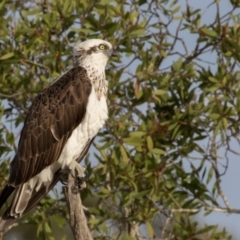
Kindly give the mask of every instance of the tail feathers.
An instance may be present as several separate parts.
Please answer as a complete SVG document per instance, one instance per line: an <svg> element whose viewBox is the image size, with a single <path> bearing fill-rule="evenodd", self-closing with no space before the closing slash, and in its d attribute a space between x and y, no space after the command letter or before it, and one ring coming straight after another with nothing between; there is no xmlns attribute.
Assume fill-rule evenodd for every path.
<svg viewBox="0 0 240 240"><path fill-rule="evenodd" d="M3 232L7 230L7 228L20 218L34 207L41 199L47 195L47 194L54 186L59 180L61 175L61 173L60 168L56 173L49 186L47 187L43 184L38 191L33 191L31 196L28 199L26 203L26 199L23 197L18 198L18 196L24 196L24 193L21 193L22 190L23 192L25 188L21 187L16 189L15 195L14 198L17 196L18 200L15 204L14 200L7 210L4 213L2 217L0 217L0 232ZM19 214L14 214L14 216L11 214L19 211L15 211L16 206L20 206L23 202L25 206L23 211ZM20 191L20 193L17 192Z"/></svg>
<svg viewBox="0 0 240 240"><path fill-rule="evenodd" d="M6 185L2 191L0 195L0 210L1 208L4 204L13 191L14 191L15 187L8 185Z"/></svg>
<svg viewBox="0 0 240 240"><path fill-rule="evenodd" d="M16 218L9 216L9 208L7 211L6 210L1 218L0 216L0 233L2 232L6 232L4 231L7 230L8 226L12 225L18 218Z"/></svg>

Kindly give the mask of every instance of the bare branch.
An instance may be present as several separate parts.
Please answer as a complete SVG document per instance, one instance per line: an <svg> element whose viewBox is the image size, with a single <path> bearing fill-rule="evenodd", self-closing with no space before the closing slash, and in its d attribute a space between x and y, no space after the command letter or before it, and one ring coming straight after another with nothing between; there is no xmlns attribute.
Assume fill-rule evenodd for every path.
<svg viewBox="0 0 240 240"><path fill-rule="evenodd" d="M69 212L70 220L70 224L75 240L93 240L91 233L87 225L87 221L85 216L84 211L79 193L79 192L74 190L75 186L74 183L74 179L71 174L72 173L69 173L68 178L68 187L63 187L63 191L66 198Z"/></svg>

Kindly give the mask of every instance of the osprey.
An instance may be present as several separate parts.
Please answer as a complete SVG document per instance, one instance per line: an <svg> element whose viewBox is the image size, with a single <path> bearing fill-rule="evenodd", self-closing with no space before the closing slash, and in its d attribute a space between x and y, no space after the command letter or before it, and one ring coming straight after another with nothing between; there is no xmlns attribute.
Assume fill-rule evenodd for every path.
<svg viewBox="0 0 240 240"><path fill-rule="evenodd" d="M4 231L9 226L33 207L46 195L59 180L63 171L69 169L76 179L84 179L85 175L84 170L79 164L87 152L95 136L108 118L107 99L107 94L108 84L105 78L105 68L108 60L113 52L112 45L107 41L96 39L91 39L78 44L74 48L74 56L75 66L55 81L47 88L40 93L33 102L25 121L20 137L18 146L18 150L10 166L10 175L7 184L2 191L0 197L0 208L4 204L13 191L14 193L13 200L0 219L0 231Z"/></svg>

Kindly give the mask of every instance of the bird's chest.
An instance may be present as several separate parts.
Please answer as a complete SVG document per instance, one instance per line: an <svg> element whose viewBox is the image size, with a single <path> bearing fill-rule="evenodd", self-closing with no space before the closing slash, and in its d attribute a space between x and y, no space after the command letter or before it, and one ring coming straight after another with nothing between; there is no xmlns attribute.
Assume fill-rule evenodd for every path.
<svg viewBox="0 0 240 240"><path fill-rule="evenodd" d="M72 135L76 134L77 141L81 141L82 136L83 137L88 139L86 140L90 139L96 135L101 127L103 127L103 126L105 122L108 117L108 111L106 101L106 97L104 96L99 99L93 88L91 95L90 94L86 110L86 114L81 123L76 129Z"/></svg>
<svg viewBox="0 0 240 240"><path fill-rule="evenodd" d="M105 97L98 98L93 88L89 98L85 115L82 122L80 124L72 133L66 144L60 157L58 162L63 163L63 165L68 165L72 161L77 159L83 150L89 140L96 136L98 132L103 126L108 117L108 111Z"/></svg>

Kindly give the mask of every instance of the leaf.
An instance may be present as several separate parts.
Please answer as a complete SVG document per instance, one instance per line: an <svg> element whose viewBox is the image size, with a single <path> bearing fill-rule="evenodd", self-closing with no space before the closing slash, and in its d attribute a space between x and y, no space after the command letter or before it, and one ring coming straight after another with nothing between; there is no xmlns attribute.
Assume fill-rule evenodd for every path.
<svg viewBox="0 0 240 240"><path fill-rule="evenodd" d="M98 194L98 196L102 197L103 198L108 197L110 195L110 191L106 188L104 187L103 186Z"/></svg>
<svg viewBox="0 0 240 240"><path fill-rule="evenodd" d="M209 76L211 77L208 77L209 80L214 83L219 83L219 82L216 78Z"/></svg>
<svg viewBox="0 0 240 240"><path fill-rule="evenodd" d="M222 118L222 121L223 127L226 131L228 128L228 122L227 118L223 117L225 118Z"/></svg>
<svg viewBox="0 0 240 240"><path fill-rule="evenodd" d="M151 136L147 136L146 140L147 138L147 146L149 151L151 151L153 148L153 142Z"/></svg>
<svg viewBox="0 0 240 240"><path fill-rule="evenodd" d="M63 228L63 227L65 224L65 219L59 215L57 214L54 215L54 220L55 220L59 228Z"/></svg>
<svg viewBox="0 0 240 240"><path fill-rule="evenodd" d="M148 192L149 194L149 190L144 190L146 191L138 192L134 192L130 193L131 197L134 198L142 198L144 195L145 197Z"/></svg>
<svg viewBox="0 0 240 240"><path fill-rule="evenodd" d="M128 196L127 196L122 200L121 204L122 206L126 206L130 205L133 201L133 200L130 196L129 194Z"/></svg>
<svg viewBox="0 0 240 240"><path fill-rule="evenodd" d="M208 173L208 176L206 182L208 185L211 180L213 176L214 171L213 167L211 167Z"/></svg>
<svg viewBox="0 0 240 240"><path fill-rule="evenodd" d="M139 0L139 4L140 6L146 3L148 1L146 0Z"/></svg>
<svg viewBox="0 0 240 240"><path fill-rule="evenodd" d="M129 145L136 146L141 146L142 144L142 139L138 137L131 137L129 138L124 138L123 141Z"/></svg>
<svg viewBox="0 0 240 240"><path fill-rule="evenodd" d="M179 12L179 11L181 8L181 6L180 6L176 7L176 8L172 10L173 15L174 14L178 12Z"/></svg>
<svg viewBox="0 0 240 240"><path fill-rule="evenodd" d="M211 113L209 117L215 120L219 119L220 118L220 114L214 113L212 113L212 115Z"/></svg>
<svg viewBox="0 0 240 240"><path fill-rule="evenodd" d="M68 9L71 5L71 1L69 0L64 0L63 11L65 13L66 13Z"/></svg>
<svg viewBox="0 0 240 240"><path fill-rule="evenodd" d="M180 58L175 62L173 63L172 67L174 71L179 71L181 69L182 65L182 58Z"/></svg>
<svg viewBox="0 0 240 240"><path fill-rule="evenodd" d="M217 37L218 36L217 32L214 31L209 29L210 28L204 27L199 30L204 33L206 35L210 37Z"/></svg>
<svg viewBox="0 0 240 240"><path fill-rule="evenodd" d="M147 132L139 131L133 131L135 132L130 132L130 136L133 137L141 137L147 134L145 133Z"/></svg>
<svg viewBox="0 0 240 240"><path fill-rule="evenodd" d="M0 145L0 153L2 154L6 152L10 152L11 150L12 149L7 146Z"/></svg>
<svg viewBox="0 0 240 240"><path fill-rule="evenodd" d="M14 144L14 139L15 141L14 134L10 132L7 132L6 135L7 142L12 145Z"/></svg>
<svg viewBox="0 0 240 240"><path fill-rule="evenodd" d="M47 221L46 223L45 221L44 225L44 229L46 232L47 233L52 233L52 231Z"/></svg>
<svg viewBox="0 0 240 240"><path fill-rule="evenodd" d="M161 149L157 148L152 148L151 151L151 153L153 153L161 155L165 154L165 151Z"/></svg>
<svg viewBox="0 0 240 240"><path fill-rule="evenodd" d="M104 5L107 4L108 4L112 1L110 0L100 0L100 4Z"/></svg>
<svg viewBox="0 0 240 240"><path fill-rule="evenodd" d="M127 154L123 146L120 146L120 149L122 157L124 162L128 162L129 159Z"/></svg>
<svg viewBox="0 0 240 240"><path fill-rule="evenodd" d="M196 234L202 234L207 233L214 229L216 229L216 226L212 225L208 225L210 226L206 226L196 232Z"/></svg>
<svg viewBox="0 0 240 240"><path fill-rule="evenodd" d="M129 36L133 37L137 37L142 35L143 33L143 29L138 29L131 31L129 34Z"/></svg>
<svg viewBox="0 0 240 240"><path fill-rule="evenodd" d="M154 237L154 231L152 226L150 222L148 220L146 223L146 227L149 237L152 238Z"/></svg>
<svg viewBox="0 0 240 240"><path fill-rule="evenodd" d="M166 91L164 90L159 89L157 90L156 90L152 93L155 95L162 95L166 93Z"/></svg>
<svg viewBox="0 0 240 240"><path fill-rule="evenodd" d="M8 53L0 57L0 60L5 60L10 58L14 56L14 54L15 53L11 52L9 53Z"/></svg>

